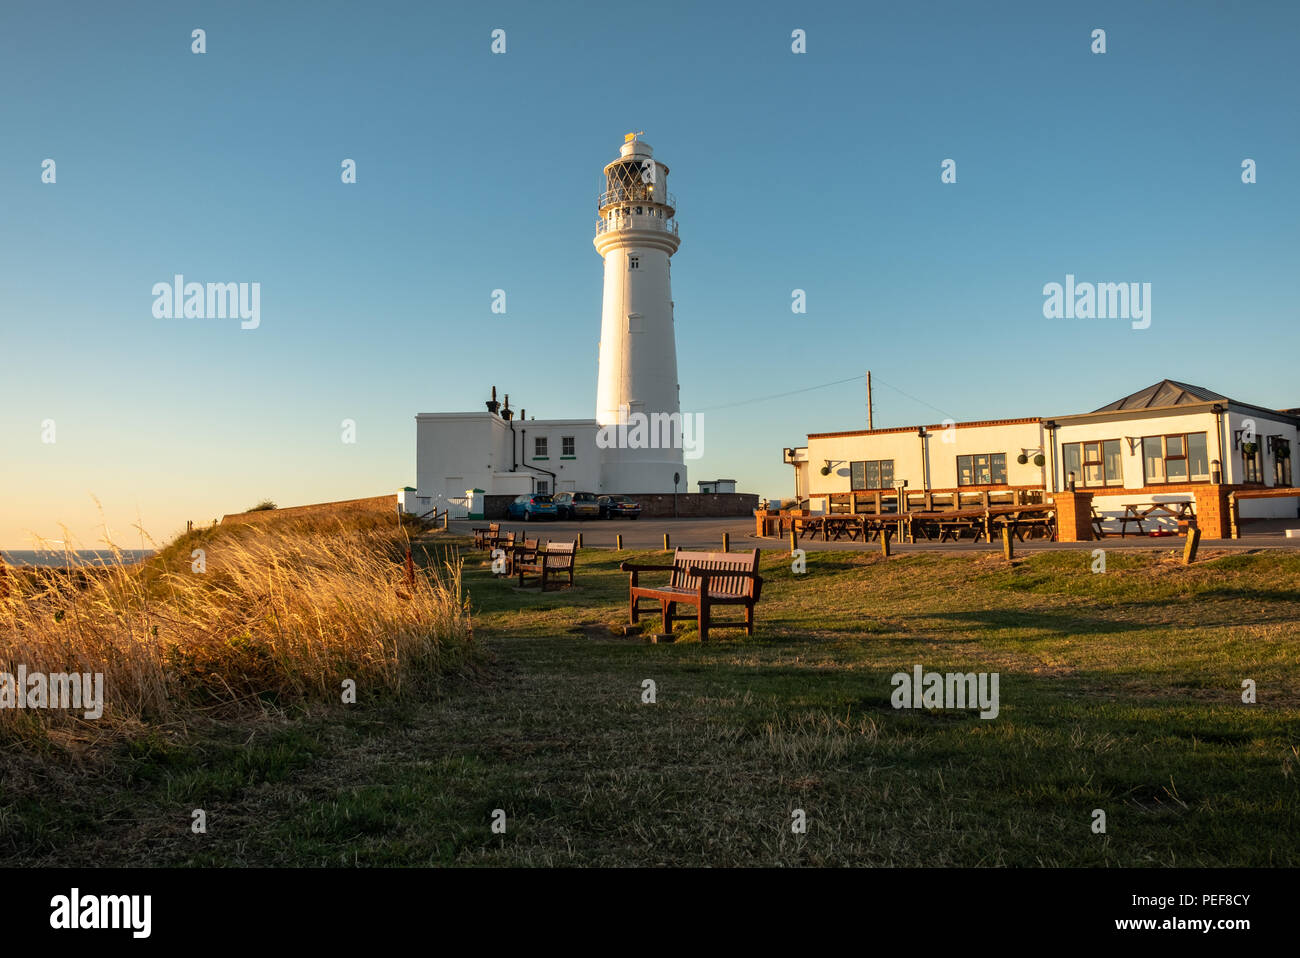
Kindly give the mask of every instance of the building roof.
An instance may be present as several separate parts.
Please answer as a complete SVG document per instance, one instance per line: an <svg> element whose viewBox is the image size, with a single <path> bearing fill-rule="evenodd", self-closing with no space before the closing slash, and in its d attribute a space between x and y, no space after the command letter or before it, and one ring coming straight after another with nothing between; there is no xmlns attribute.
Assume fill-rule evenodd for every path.
<svg viewBox="0 0 1300 958"><path fill-rule="evenodd" d="M1161 381L1094 411L1099 412L1124 411L1142 409L1159 408L1208 402L1228 402L1229 398L1202 387L1166 379Z"/></svg>

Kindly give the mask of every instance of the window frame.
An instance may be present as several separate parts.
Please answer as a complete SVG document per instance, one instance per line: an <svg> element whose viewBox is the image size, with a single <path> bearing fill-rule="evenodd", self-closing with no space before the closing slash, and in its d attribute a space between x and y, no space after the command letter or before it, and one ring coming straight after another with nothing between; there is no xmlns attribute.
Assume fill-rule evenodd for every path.
<svg viewBox="0 0 1300 958"><path fill-rule="evenodd" d="M549 445L547 436L534 436L534 448L533 459L549 459Z"/></svg>
<svg viewBox="0 0 1300 958"><path fill-rule="evenodd" d="M893 490L895 459L885 459L850 461L850 492L873 492L879 490ZM868 484L867 466L875 466L875 486ZM889 466L889 485L885 485L884 472L883 467L887 462ZM862 485L858 485L856 474L861 466Z"/></svg>
<svg viewBox="0 0 1300 958"><path fill-rule="evenodd" d="M1140 437L1139 445L1142 450L1143 486L1189 484L1208 484L1212 482L1212 468L1209 458L1208 432L1203 431L1149 435ZM1204 437L1206 445L1205 459L1206 473L1204 478L1193 478L1192 459L1190 452L1192 436ZM1148 473L1146 448L1147 440L1160 440L1161 478L1155 479ZM1181 478L1170 479L1168 465L1170 461L1183 463L1185 475ZM1170 439L1181 439L1182 453L1170 456L1168 451Z"/></svg>
<svg viewBox="0 0 1300 958"><path fill-rule="evenodd" d="M956 473L957 487L994 486L1008 486L1007 453L1003 452L988 452L974 453L956 456ZM982 475L977 473L976 459L987 458L989 482L981 482ZM969 460L969 471L971 475L971 482L962 482L962 459ZM996 479L996 466L995 459L1001 457L1001 481Z"/></svg>
<svg viewBox="0 0 1300 958"><path fill-rule="evenodd" d="M1123 460L1123 440L1118 438L1080 440L1062 444L1062 466L1068 483L1070 449L1077 446L1079 461L1075 479L1077 487L1086 488L1124 488ZM1113 444L1119 449L1119 475L1112 479L1106 475L1106 444ZM1087 477L1087 469L1090 465L1099 468L1101 476L1100 481L1089 481ZM1086 458L1088 446L1097 446L1100 460L1090 460Z"/></svg>

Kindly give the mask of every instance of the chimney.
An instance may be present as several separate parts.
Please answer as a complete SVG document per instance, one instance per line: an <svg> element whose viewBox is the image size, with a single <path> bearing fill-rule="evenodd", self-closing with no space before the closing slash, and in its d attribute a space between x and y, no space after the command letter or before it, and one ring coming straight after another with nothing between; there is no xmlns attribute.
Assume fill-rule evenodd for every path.
<svg viewBox="0 0 1300 958"><path fill-rule="evenodd" d="M509 407L509 398L508 394L505 394L504 400L504 406L501 411L502 418L509 422L513 418L513 414Z"/></svg>
<svg viewBox="0 0 1300 958"><path fill-rule="evenodd" d="M486 402L486 406L489 412L493 414L497 413L500 407L500 403L496 400L496 388L494 385L491 389L492 399Z"/></svg>

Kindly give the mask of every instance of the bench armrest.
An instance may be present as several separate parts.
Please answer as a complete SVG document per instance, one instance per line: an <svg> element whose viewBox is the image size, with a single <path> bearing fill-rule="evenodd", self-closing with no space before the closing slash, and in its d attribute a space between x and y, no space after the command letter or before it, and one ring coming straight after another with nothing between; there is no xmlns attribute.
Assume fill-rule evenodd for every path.
<svg viewBox="0 0 1300 958"><path fill-rule="evenodd" d="M628 562L622 562L620 565L620 571L629 572L658 571L673 571L674 566L670 565L656 565L636 564Z"/></svg>

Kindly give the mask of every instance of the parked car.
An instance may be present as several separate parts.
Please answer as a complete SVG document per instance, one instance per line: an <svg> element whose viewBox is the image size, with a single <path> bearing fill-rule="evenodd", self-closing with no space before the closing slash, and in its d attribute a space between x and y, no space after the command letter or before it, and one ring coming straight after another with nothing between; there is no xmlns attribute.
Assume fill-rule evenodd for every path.
<svg viewBox="0 0 1300 958"><path fill-rule="evenodd" d="M607 495L599 497L600 518L625 518L638 519L641 512L641 505L625 495Z"/></svg>
<svg viewBox="0 0 1300 958"><path fill-rule="evenodd" d="M598 499L594 494L587 492L564 492L553 496L559 519L576 519L599 518L601 510Z"/></svg>
<svg viewBox="0 0 1300 958"><path fill-rule="evenodd" d="M529 521L535 518L548 518L555 519L557 515L557 510L552 496L547 494L525 494L519 496L508 505L507 510L509 519L521 519L525 521Z"/></svg>

